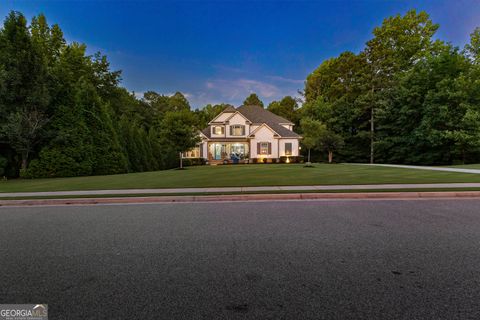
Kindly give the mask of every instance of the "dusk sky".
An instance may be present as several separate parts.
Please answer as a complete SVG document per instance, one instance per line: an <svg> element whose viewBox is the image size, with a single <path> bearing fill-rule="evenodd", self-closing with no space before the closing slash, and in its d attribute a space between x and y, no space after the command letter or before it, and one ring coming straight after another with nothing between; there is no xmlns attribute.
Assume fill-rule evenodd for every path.
<svg viewBox="0 0 480 320"><path fill-rule="evenodd" d="M1 0L0 15L4 18L10 10L20 11L30 19L34 14L45 13L50 24L58 23L64 32L67 41L75 41L87 44L90 53L100 51L108 56L113 69L122 69L122 85L140 95L150 89L167 95L179 90L186 95L193 107L200 107L208 103L230 103L238 106L250 92L256 92L266 104L287 95L298 96L297 90L302 90L305 78L324 60L347 50L359 52L371 37L373 28L380 25L384 18L399 13L404 14L408 9L426 10L440 27L436 37L463 47L475 27L480 25L480 1L445 0L431 1L262 1L184 1L172 2L150 1L19 1Z"/></svg>

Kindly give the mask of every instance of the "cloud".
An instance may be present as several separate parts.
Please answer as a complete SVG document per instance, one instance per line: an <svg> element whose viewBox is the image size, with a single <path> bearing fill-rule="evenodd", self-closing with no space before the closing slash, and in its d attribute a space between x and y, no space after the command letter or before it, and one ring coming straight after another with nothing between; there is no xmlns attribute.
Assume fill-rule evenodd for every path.
<svg viewBox="0 0 480 320"><path fill-rule="evenodd" d="M230 74L235 73L245 73L248 71L244 68L235 67L224 65L218 64L213 66L218 72Z"/></svg>
<svg viewBox="0 0 480 320"><path fill-rule="evenodd" d="M138 91L140 92L134 92L134 96L138 99L142 99L144 94L144 92L142 91Z"/></svg>
<svg viewBox="0 0 480 320"><path fill-rule="evenodd" d="M232 80L220 79L206 81L206 88L211 92L215 92L219 94L221 98L227 99L229 101L242 99L254 92L267 99L274 98L281 94L281 90L275 85L266 82L250 79L236 79Z"/></svg>
<svg viewBox="0 0 480 320"><path fill-rule="evenodd" d="M304 82L304 80L297 79L293 79L280 76L267 76L267 78L276 81L285 82L295 84L303 84Z"/></svg>
<svg viewBox="0 0 480 320"><path fill-rule="evenodd" d="M186 96L194 108L198 108L208 104L229 103L236 106L241 105L244 99L252 93L256 93L267 106L272 100L279 100L288 95L297 98L302 98L297 91L303 87L303 80L299 80L276 76L265 76L262 80L258 80L250 78L214 78L206 80L200 88L190 91Z"/></svg>

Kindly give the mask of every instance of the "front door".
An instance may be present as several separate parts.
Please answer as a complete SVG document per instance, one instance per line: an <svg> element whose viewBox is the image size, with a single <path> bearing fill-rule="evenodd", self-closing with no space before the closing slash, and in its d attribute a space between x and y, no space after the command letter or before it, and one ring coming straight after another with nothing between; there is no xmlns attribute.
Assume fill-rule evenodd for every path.
<svg viewBox="0 0 480 320"><path fill-rule="evenodd" d="M225 148L223 144L216 143L215 145L214 143L214 160L222 160L223 157L222 157L225 151L224 150Z"/></svg>

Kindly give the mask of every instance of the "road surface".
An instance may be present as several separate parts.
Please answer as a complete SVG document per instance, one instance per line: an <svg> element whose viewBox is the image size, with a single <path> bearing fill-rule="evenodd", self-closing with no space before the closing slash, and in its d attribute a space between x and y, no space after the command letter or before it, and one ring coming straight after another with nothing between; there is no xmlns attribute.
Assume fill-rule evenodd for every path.
<svg viewBox="0 0 480 320"><path fill-rule="evenodd" d="M50 319L480 319L480 200L370 200L366 201L315 201L167 204L0 208L0 303L45 303L49 305Z"/></svg>

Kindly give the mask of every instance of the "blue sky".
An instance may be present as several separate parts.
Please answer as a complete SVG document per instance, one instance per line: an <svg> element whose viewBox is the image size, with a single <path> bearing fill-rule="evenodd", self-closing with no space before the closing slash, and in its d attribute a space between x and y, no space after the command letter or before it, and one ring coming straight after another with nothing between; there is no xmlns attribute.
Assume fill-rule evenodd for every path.
<svg viewBox="0 0 480 320"><path fill-rule="evenodd" d="M2 0L0 7L0 16L5 17L11 9L22 12L29 18L39 13L45 13L50 24L58 23L64 32L67 40L87 43L90 52L100 51L108 56L113 68L123 70L123 86L139 94L150 89L166 95L179 90L187 95L193 107L200 107L208 103L230 103L238 106L250 92L256 92L266 104L287 95L298 95L297 91L303 89L304 78L324 60L347 50L359 52L370 37L374 27L380 25L384 18L411 9L426 10L440 27L437 37L463 47L476 25L480 27L480 1L470 0L393 1L237 1L100 1L86 0L82 1Z"/></svg>

